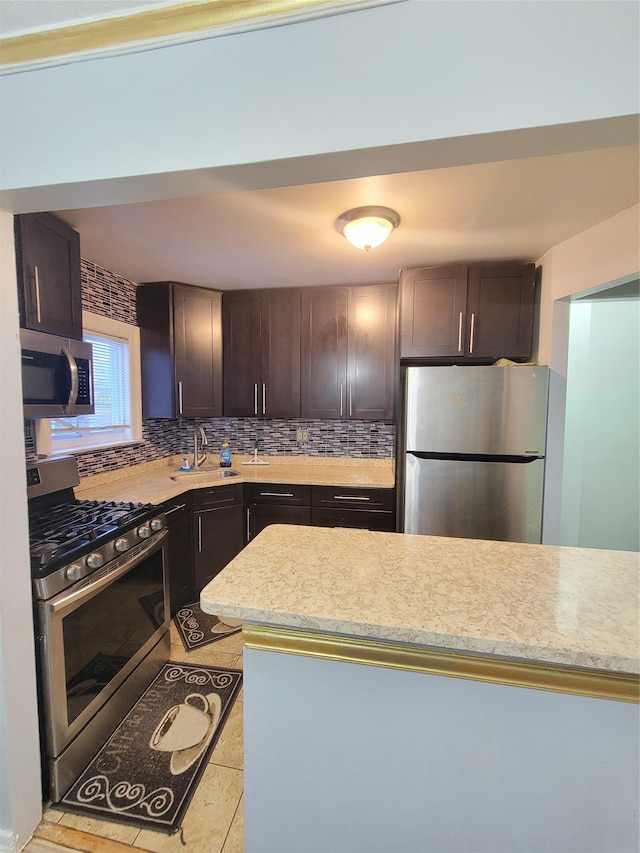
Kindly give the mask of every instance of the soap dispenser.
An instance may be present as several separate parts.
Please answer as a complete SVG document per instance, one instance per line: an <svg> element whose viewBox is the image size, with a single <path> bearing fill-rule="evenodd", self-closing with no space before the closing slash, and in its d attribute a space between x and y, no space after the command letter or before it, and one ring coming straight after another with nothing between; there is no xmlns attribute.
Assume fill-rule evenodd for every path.
<svg viewBox="0 0 640 853"><path fill-rule="evenodd" d="M227 442L223 442L220 453L220 468L230 468L232 463L232 456L229 443Z"/></svg>

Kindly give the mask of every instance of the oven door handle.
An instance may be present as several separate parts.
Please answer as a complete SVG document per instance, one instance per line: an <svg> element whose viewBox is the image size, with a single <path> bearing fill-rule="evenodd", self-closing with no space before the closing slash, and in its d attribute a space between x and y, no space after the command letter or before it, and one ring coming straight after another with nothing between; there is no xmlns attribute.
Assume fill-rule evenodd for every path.
<svg viewBox="0 0 640 853"><path fill-rule="evenodd" d="M144 543L144 548L137 552L116 568L101 574L93 580L94 575L89 576L80 588L76 588L55 597L47 603L47 608L50 613L56 613L80 601L84 598L90 598L116 580L124 575L133 567L144 559L159 547L169 532L165 529L155 534L152 540Z"/></svg>

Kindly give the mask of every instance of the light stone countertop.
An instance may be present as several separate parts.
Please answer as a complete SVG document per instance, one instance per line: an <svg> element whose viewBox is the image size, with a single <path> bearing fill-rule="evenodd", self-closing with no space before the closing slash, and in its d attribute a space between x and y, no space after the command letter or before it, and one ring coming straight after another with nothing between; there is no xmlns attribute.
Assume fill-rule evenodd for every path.
<svg viewBox="0 0 640 853"><path fill-rule="evenodd" d="M361 487L394 488L394 465L391 459L286 456L278 457L259 457L269 461L268 466L243 465L251 456L234 455L231 469L239 472L239 476L220 479L217 468L207 473L179 475L180 455L83 478L74 491L77 498L88 500L111 500L150 503L158 505L191 489L246 482ZM179 476L177 481L172 480L171 476ZM215 456L211 459L215 466Z"/></svg>
<svg viewBox="0 0 640 853"><path fill-rule="evenodd" d="M639 673L639 557L636 553L314 527L274 525L265 529L201 591L201 606L206 612L240 618L248 622L320 631L351 636L623 673Z"/></svg>

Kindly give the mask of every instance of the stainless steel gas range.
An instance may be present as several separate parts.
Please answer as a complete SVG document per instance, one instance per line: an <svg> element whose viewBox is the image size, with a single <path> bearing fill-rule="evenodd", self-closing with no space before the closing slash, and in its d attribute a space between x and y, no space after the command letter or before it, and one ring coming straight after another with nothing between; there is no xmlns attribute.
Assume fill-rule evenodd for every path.
<svg viewBox="0 0 640 853"><path fill-rule="evenodd" d="M169 627L170 617L166 559L166 524L163 514L150 504L76 500L73 488L80 480L73 456L31 464L27 470L31 564L36 636L44 794L56 803L65 793L169 658Z"/></svg>

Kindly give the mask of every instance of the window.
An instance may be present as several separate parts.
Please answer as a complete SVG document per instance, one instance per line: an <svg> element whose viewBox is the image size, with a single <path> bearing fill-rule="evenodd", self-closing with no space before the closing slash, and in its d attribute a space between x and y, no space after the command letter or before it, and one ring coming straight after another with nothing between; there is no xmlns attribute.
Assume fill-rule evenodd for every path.
<svg viewBox="0 0 640 853"><path fill-rule="evenodd" d="M84 340L93 345L93 373L95 414L69 418L36 419L36 447L38 453L49 456L132 443L141 441L141 409L139 331L137 327L83 311Z"/></svg>

